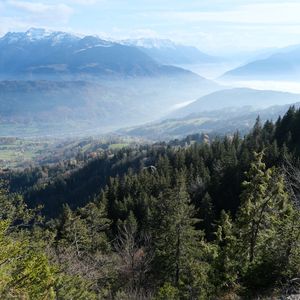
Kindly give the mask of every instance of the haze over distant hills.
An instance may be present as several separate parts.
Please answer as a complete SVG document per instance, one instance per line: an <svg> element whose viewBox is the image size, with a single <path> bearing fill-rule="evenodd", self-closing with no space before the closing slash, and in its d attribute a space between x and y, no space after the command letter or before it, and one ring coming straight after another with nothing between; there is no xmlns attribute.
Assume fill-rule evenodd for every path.
<svg viewBox="0 0 300 300"><path fill-rule="evenodd" d="M258 90L243 88L235 88L233 89L221 90L202 97L196 101L182 108L177 109L172 113L166 116L163 120L146 124L141 126L119 130L120 133L131 136L159 140L181 138L187 135L198 133L230 134L238 130L245 134L253 125L258 115L260 116L263 121L270 120L276 120L279 116L284 114L288 110L289 106L295 103L299 108L300 98L300 94L295 94L282 92Z"/></svg>
<svg viewBox="0 0 300 300"><path fill-rule="evenodd" d="M202 112L218 110L225 108L235 108L248 107L254 109L260 109L275 105L282 105L290 103L300 102L300 94L295 94L291 93L274 91L266 90L258 90L246 88L232 88L234 89L229 89L217 91L208 95L202 97L196 101L188 105L173 112L169 117L182 117L186 116L190 114L196 114Z"/></svg>
<svg viewBox="0 0 300 300"><path fill-rule="evenodd" d="M161 140L161 141L182 138L196 133L209 134L213 136L231 135L238 131L242 135L247 133L253 126L258 116L259 116L262 123L268 120L276 121L278 117L284 115L291 105L295 105L296 109L300 107L300 102L297 103L273 106L263 109L251 109L247 107L225 108L225 109L202 112L191 114L185 117L179 118L168 119L158 122L151 123L131 128L122 129L118 131L121 134L128 136L154 140L154 141Z"/></svg>
<svg viewBox="0 0 300 300"><path fill-rule="evenodd" d="M125 80L109 83L105 81L96 82L78 81L20 81L0 81L0 131L2 136L28 136L51 135L105 133L117 128L139 124L160 118L176 103L180 102L184 99L194 99L202 92L206 93L210 90L215 90L217 86L203 80L196 80L188 83L184 81L180 83L177 79L164 78L142 79Z"/></svg>
<svg viewBox="0 0 300 300"><path fill-rule="evenodd" d="M226 79L263 80L296 80L300 78L300 45L295 45L293 46L287 47L279 50L275 53L263 59L259 59L251 62L229 71L224 74L222 78Z"/></svg>

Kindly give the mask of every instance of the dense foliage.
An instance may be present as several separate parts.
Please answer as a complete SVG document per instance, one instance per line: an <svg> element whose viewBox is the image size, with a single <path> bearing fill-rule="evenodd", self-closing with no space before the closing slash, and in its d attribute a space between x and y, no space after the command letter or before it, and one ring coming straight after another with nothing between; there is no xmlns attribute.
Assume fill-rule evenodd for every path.
<svg viewBox="0 0 300 300"><path fill-rule="evenodd" d="M35 169L5 175L10 185L10 192L2 190L0 197L1 212L0 217L0 292L1 298L38 299L232 299L239 297L252 299L260 295L271 295L292 289L300 275L300 214L299 207L300 169L298 169L300 152L300 111L291 108L286 115L275 123L267 122L262 126L258 119L252 131L242 139L238 135L210 140L206 137L196 136L167 144L163 143L150 146L139 146L103 154L76 171L61 176L59 170L64 170L64 165ZM46 181L41 181L44 175L37 172L51 174ZM24 194L24 199L12 191Z"/></svg>

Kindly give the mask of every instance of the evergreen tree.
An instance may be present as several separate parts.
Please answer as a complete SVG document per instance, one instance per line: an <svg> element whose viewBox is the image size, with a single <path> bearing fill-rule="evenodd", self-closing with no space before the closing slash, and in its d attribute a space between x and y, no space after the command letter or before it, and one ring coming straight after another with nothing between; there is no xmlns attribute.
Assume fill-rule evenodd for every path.
<svg viewBox="0 0 300 300"><path fill-rule="evenodd" d="M88 250L91 246L92 241L89 235L88 229L84 221L76 213L72 211L68 205L65 204L61 221L57 235L58 245L62 247L69 247L73 248L79 258L84 252Z"/></svg>
<svg viewBox="0 0 300 300"><path fill-rule="evenodd" d="M273 243L281 236L280 231L282 227L281 220L287 223L289 212L291 209L288 192L286 191L284 177L274 167L267 169L263 161L263 153L255 153L255 159L250 168L247 174L247 181L244 182L244 190L241 196L241 206L238 215L237 223L238 229L238 241L240 252L239 259L241 263L241 270L244 277L245 284L252 290L274 284L280 275L280 271L275 258L270 250L269 245L273 245L271 247L274 251L278 247Z"/></svg>
<svg viewBox="0 0 300 300"><path fill-rule="evenodd" d="M201 227L204 229L206 237L209 241L213 239L213 224L215 220L215 213L212 200L209 194L207 192L201 201L199 208L199 214Z"/></svg>
<svg viewBox="0 0 300 300"><path fill-rule="evenodd" d="M155 272L159 274L160 282L169 282L177 288L181 289L183 299L190 297L199 297L207 292L207 279L208 267L205 261L204 255L206 254L205 244L202 238L203 234L195 229L195 224L199 221L194 218L195 210L191 204L189 196L186 190L186 186L183 174L178 174L177 181L175 187L160 196L155 203L153 219L153 233L155 252L154 264Z"/></svg>
<svg viewBox="0 0 300 300"><path fill-rule="evenodd" d="M274 218L279 217L284 213L288 199L288 195L285 189L284 180L283 176L280 175L275 168L266 169L266 165L263 162L263 152L254 154L255 159L247 173L247 180L243 183L244 189L241 196L241 207L238 214L238 225L240 229L240 236L245 256L250 264L254 261L264 243L269 231L273 229L274 225Z"/></svg>
<svg viewBox="0 0 300 300"><path fill-rule="evenodd" d="M217 256L214 262L215 278L216 281L215 284L218 288L219 292L224 291L233 291L237 287L238 273L238 267L239 263L238 258L236 254L237 248L236 228L229 214L222 210L221 214L220 219L217 225L217 229L215 233L216 237L216 241L215 242L218 247Z"/></svg>
<svg viewBox="0 0 300 300"><path fill-rule="evenodd" d="M2 208L0 220L0 297L3 299L54 299L54 287L56 278L55 269L49 262L48 258L44 251L44 244L29 238L28 231L22 228L35 218L34 211L28 209L24 203L22 197L15 195L7 195L5 190L0 190L0 204Z"/></svg>

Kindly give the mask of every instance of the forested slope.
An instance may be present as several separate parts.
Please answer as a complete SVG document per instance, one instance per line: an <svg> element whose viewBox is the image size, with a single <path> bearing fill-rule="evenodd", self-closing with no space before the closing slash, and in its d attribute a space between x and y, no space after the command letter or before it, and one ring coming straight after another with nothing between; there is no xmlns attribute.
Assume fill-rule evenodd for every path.
<svg viewBox="0 0 300 300"><path fill-rule="evenodd" d="M0 244L9 258L0 256L0 275L6 280L0 293L22 293L32 299L48 298L69 299L236 299L254 299L259 296L272 297L284 293L296 293L295 285L300 274L299 162L300 148L300 111L292 108L274 124L268 121L262 126L258 120L250 134L242 138L237 135L216 139L202 137L202 143L195 142L195 136L182 141L130 148L107 154L90 162L83 168L62 177L54 175L48 183L39 184L39 176L33 178L35 170L28 170L21 174L12 173L4 177L10 181L10 191L23 191L26 203L33 208L40 204L44 205L45 222L34 216L42 214L22 207L22 200L11 202L19 196L5 192L1 193L2 216L3 224L2 239L10 241ZM29 247L40 251L43 261L49 271L38 281L29 275L35 273L41 264L29 266L19 258L20 264L11 264L12 259L6 247L14 240ZM22 274L20 281L15 280L16 272Z"/></svg>

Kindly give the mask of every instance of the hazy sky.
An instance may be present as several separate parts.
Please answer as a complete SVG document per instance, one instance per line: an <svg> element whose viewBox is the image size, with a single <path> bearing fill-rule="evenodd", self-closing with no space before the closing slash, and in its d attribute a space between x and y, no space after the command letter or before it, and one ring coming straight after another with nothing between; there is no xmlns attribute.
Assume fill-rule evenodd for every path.
<svg viewBox="0 0 300 300"><path fill-rule="evenodd" d="M300 0L296 1L289 0L285 1L271 0L253 1L231 0L50 0L0 0L0 34L10 31L26 30L30 27L44 27L81 33L97 34L103 37L123 38L153 37L168 38L177 41L195 45L204 50L216 53L233 50L250 50L268 47L278 47L300 43Z"/></svg>

